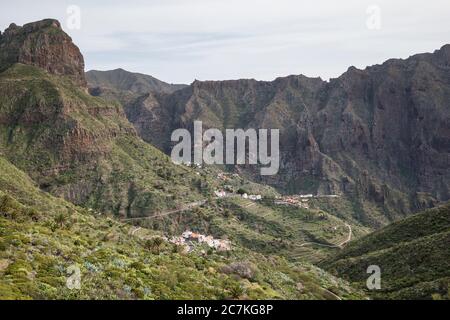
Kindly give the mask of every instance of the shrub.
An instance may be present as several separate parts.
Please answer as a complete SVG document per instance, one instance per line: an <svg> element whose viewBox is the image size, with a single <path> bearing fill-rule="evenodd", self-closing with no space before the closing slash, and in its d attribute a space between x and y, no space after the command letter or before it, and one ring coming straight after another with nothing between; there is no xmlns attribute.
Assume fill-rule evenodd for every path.
<svg viewBox="0 0 450 320"><path fill-rule="evenodd" d="M5 217L8 218L14 219L19 215L20 211L20 205L15 199L8 195L3 195L0 199L0 214Z"/></svg>
<svg viewBox="0 0 450 320"><path fill-rule="evenodd" d="M67 220L67 216L65 214L61 213L60 213L54 218L55 222L58 226L62 228L66 222Z"/></svg>
<svg viewBox="0 0 450 320"><path fill-rule="evenodd" d="M25 215L31 219L32 221L36 222L40 220L41 219L41 215L40 214L36 209L32 208L29 208L25 209Z"/></svg>

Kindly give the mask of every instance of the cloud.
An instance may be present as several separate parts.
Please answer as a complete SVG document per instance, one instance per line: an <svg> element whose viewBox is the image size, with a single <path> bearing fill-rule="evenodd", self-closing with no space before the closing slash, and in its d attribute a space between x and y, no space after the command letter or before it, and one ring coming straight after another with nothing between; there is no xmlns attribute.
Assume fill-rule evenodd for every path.
<svg viewBox="0 0 450 320"><path fill-rule="evenodd" d="M88 68L107 69L120 67L153 75L169 82L190 82L195 79L254 78L268 80L289 74L303 74L325 78L336 77L351 65L362 68L368 65L382 62L389 57L406 57L415 53L434 50L446 43L450 32L450 3L446 0L429 1L424 11L422 1L352 0L338 2L334 0L301 1L297 0L160 0L146 1L140 0L116 1L47 1L33 2L18 0L2 4L0 15L0 28L4 29L10 22L23 23L48 17L58 18L65 27L67 5L80 6L82 22L80 30L67 30L82 50ZM381 10L381 29L369 30L366 25L368 5L378 5Z"/></svg>

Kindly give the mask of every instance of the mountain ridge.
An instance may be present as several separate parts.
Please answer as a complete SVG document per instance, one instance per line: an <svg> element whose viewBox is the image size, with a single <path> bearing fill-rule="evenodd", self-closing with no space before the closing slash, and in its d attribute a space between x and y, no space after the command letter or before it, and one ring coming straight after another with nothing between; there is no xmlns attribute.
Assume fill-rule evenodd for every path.
<svg viewBox="0 0 450 320"><path fill-rule="evenodd" d="M239 168L250 178L257 182L270 184L283 192L293 193L344 194L354 199L355 205L363 211L365 223L379 226L410 213L449 199L450 171L447 164L450 144L448 131L450 116L447 103L450 98L450 81L449 77L450 45L445 45L432 53L417 54L405 59L391 59L381 64L367 67L363 70L351 67L339 77L327 81L300 75L277 78L273 81L259 81L251 79L216 81L194 81L190 86L168 94L155 93L134 97L114 96L123 104L128 118L134 125L139 135L146 141L169 153L171 149L170 134L176 128L191 128L193 120L202 120L205 127L224 128L281 128L282 161L279 175L272 177L260 177L249 167Z"/></svg>
<svg viewBox="0 0 450 320"><path fill-rule="evenodd" d="M127 71L121 68L105 71L91 70L86 72L86 77L90 87L93 88L99 87L104 89L105 88L114 90L129 91L138 94L145 94L151 92L171 93L187 86L182 84L170 84L157 79L152 76L140 73L132 72Z"/></svg>
<svg viewBox="0 0 450 320"><path fill-rule="evenodd" d="M319 265L333 273L364 287L367 276L366 270L369 265L377 265L381 270L381 289L367 293L375 298L382 299L388 298L393 299L432 299L450 299L450 271L449 263L450 259L448 245L450 238L450 202L442 205L416 214L378 230L351 243L343 250L324 260Z"/></svg>
<svg viewBox="0 0 450 320"><path fill-rule="evenodd" d="M171 93L110 90L90 88L91 96L78 74L80 59L56 59L64 48L75 48L68 42L58 45L57 39L70 39L53 20L29 24L40 28L24 35L24 39L39 39L36 48L26 42L1 39L0 56L6 57L0 73L0 298L200 299L210 298L291 299L364 299L366 294L309 263L325 259L322 266L353 281L355 286L365 289L360 267L374 256L394 267L386 270L387 298L447 298L448 270L448 209L436 208L432 213L413 216L365 237L370 230L400 219L423 207L432 206L447 197L448 183L448 117L449 85L448 49L405 62L392 62L369 73L351 68L345 76L329 83L301 76L282 77L271 83L240 80L224 83L198 82ZM214 166L199 167L173 164L169 157L153 146L168 150L168 135L173 128L189 127L195 119L203 120L205 127L225 128L229 126L283 128L283 175L263 181L247 166L232 168L239 172L224 172ZM167 240L187 229L231 240L234 251L221 253L201 246L188 255ZM69 292L65 282L67 269L72 263L79 264L86 280L81 291ZM295 192L314 192L325 197L311 197L295 202L267 186L249 181L246 177L277 186L281 190ZM405 279L406 266L417 267L417 276ZM243 193L264 195L257 201L239 195ZM388 246L377 247L367 241L375 238ZM137 222L136 229L113 218ZM224 189L230 197L216 197L215 191ZM159 216L158 212L184 212L174 216ZM399 238L385 231L394 230L402 237L399 246L395 243ZM17 60L16 52L27 52L27 59ZM185 205L193 202L203 204L185 211ZM417 227L412 240L404 234L411 234L411 225ZM398 267L405 272L400 276L392 270ZM290 175L298 179L289 187Z"/></svg>

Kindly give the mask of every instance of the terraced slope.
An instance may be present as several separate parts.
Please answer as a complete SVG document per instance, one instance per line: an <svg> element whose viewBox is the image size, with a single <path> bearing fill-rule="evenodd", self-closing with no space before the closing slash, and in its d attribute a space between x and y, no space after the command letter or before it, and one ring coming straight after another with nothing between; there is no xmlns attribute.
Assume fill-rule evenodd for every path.
<svg viewBox="0 0 450 320"><path fill-rule="evenodd" d="M205 234L212 234L221 238L227 238L251 250L265 254L273 254L280 255L291 261L300 261L317 262L341 249L341 244L349 239L349 225L347 221L338 218L319 209L306 209L274 204L274 199L269 197L257 202L236 196L223 199L210 199L204 205L168 216L134 220L129 222L136 225L160 230L173 235L178 235L187 229ZM351 240L355 239L367 234L370 230L350 221L352 229Z"/></svg>
<svg viewBox="0 0 450 320"><path fill-rule="evenodd" d="M288 299L336 299L336 295L340 298L363 298L363 294L353 289L346 283L309 264L291 264L276 256L264 256L236 246L230 254L209 253L206 257L196 254L186 255L169 243L145 240L129 225L120 223L102 214L89 211L39 190L31 178L0 156L0 299L217 299L221 298ZM81 279L80 289L69 289L67 282L72 273L70 267L79 267ZM154 238L159 234L145 228L146 235Z"/></svg>

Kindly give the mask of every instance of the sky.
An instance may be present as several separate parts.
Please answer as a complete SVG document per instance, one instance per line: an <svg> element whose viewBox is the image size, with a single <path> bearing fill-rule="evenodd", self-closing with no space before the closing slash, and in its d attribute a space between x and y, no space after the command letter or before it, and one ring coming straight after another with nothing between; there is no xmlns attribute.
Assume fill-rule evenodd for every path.
<svg viewBox="0 0 450 320"><path fill-rule="evenodd" d="M378 64L390 58L405 58L416 53L431 52L450 42L450 0L430 0L426 1L410 0L347 0L343 1L329 0L304 1L300 0L111 0L90 1L86 0L45 0L35 1L13 0L0 4L0 30L4 30L13 22L19 25L46 18L56 18L82 51L87 69L106 70L121 68L131 71L145 73L170 83L190 83L195 80L220 80L246 78L254 78L258 80L272 80L277 77L298 74L326 79L337 77L352 66L362 69L369 65Z"/></svg>

